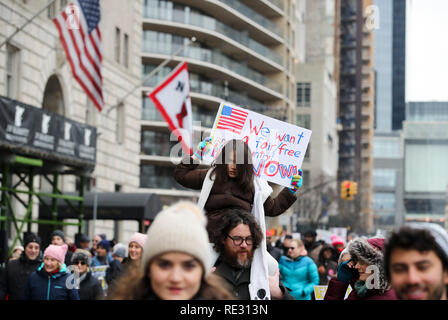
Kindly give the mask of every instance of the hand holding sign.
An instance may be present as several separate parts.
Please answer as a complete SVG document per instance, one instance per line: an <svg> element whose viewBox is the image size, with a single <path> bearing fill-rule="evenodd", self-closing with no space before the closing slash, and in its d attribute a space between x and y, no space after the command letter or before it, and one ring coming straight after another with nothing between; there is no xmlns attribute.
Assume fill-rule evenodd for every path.
<svg viewBox="0 0 448 320"><path fill-rule="evenodd" d="M202 160L204 151L207 151L208 148L212 139L210 136L199 143L195 152L194 151L194 156L201 160Z"/></svg>
<svg viewBox="0 0 448 320"><path fill-rule="evenodd" d="M292 179L291 180L291 188L289 188L290 191L295 194L300 187L302 186L303 182L303 174L301 169L299 169L299 173L298 175L294 175Z"/></svg>
<svg viewBox="0 0 448 320"><path fill-rule="evenodd" d="M252 161L255 175L271 182L291 188L291 179L299 173L307 147L309 143L312 132L309 130L235 106L231 106L227 104L221 103L212 131L211 152L204 156L204 161L211 163L224 145L228 141L232 139L238 139L247 143L250 148L252 155ZM297 181L299 188L301 179Z"/></svg>

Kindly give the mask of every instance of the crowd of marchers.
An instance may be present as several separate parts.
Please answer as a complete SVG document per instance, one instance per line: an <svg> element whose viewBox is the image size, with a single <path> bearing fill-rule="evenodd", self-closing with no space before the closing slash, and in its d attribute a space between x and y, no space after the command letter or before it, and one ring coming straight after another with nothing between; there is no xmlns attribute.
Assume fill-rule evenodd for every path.
<svg viewBox="0 0 448 320"><path fill-rule="evenodd" d="M210 168L198 167L210 138L200 143L192 156L185 157L174 169L174 179L184 187L200 190L198 203L182 201L165 208L157 214L146 234L136 232L125 244L107 240L104 235L95 235L91 242L84 234L76 244L59 229L52 233L50 246L42 249L40 237L28 232L23 240L23 247L14 248L10 260L0 271L0 300L183 300L256 300L260 299L307 300L315 299L316 286L325 286L325 300L393 300L397 299L434 300L446 300L448 281L448 234L440 225L428 223L410 223L394 230L385 238L354 236L345 240L333 234L330 244L318 239L315 230L309 230L299 239L285 233L276 237L265 227L264 216L277 216L285 212L295 201L304 178L301 171L292 177L290 186L284 188L274 197L272 189L266 181L255 176L248 145L240 140L231 140L223 147Z"/></svg>
<svg viewBox="0 0 448 320"><path fill-rule="evenodd" d="M291 234L283 234L275 240L271 231L261 229L251 213L238 209L226 209L219 229L212 244L219 256L215 260L212 256L206 224L206 217L201 209L191 202L180 202L159 213L146 234L136 233L129 239L127 246L121 243L114 244L98 235L91 241L86 237L82 237L78 248L59 230L53 232L51 244L43 250L38 236L32 233L27 234L21 254L14 253L0 274L0 299L19 300L41 300L162 299L167 300L214 299L221 300L234 299L247 300L251 299L249 292L251 264L255 250L266 240L266 249L277 263L269 277L270 299L303 300L314 299L314 288L318 285L327 285L325 300L362 299L420 299L439 300L447 298L448 275L448 233L437 224L423 223L408 224L394 231L386 238L356 237L346 243L341 238L334 236L331 244L316 240L316 233L312 230L305 232L302 239L295 239ZM106 266L105 271L99 277L94 271L97 266ZM347 297L348 287L352 289Z"/></svg>

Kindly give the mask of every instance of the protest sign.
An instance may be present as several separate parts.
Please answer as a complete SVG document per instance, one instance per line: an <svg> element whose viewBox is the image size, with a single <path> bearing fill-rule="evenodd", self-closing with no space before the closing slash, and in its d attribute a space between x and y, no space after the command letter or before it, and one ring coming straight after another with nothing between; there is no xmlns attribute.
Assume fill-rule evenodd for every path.
<svg viewBox="0 0 448 320"><path fill-rule="evenodd" d="M342 238L345 244L346 242L347 244L347 230L346 228L336 227L330 229L331 233L336 235Z"/></svg>
<svg viewBox="0 0 448 320"><path fill-rule="evenodd" d="M328 286L326 285L314 285L314 289L315 299L318 300L324 300L326 292L328 288ZM349 285L346 292L344 299L345 300L347 299L351 292L353 290L351 286Z"/></svg>
<svg viewBox="0 0 448 320"><path fill-rule="evenodd" d="M281 121L263 115L237 106L221 103L211 133L212 140L211 145L206 151L204 158L205 163L211 163L218 154L227 141L234 139L240 139L247 143L251 150L255 175L271 182L288 187L290 186L292 176L296 175L301 167L312 132L310 130L303 128Z"/></svg>

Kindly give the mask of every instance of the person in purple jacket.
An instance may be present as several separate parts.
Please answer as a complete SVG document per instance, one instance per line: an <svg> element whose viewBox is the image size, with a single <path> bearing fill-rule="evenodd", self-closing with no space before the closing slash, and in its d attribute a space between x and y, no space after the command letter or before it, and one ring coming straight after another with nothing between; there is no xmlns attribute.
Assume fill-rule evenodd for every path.
<svg viewBox="0 0 448 320"><path fill-rule="evenodd" d="M347 250L350 256L350 259L339 264L337 272L337 278L330 280L324 300L343 300L346 294L349 284L353 289L348 296L347 300L396 300L397 298L395 293L386 277L384 263L384 258L383 254L385 243L385 239L381 238L372 238L368 239L360 238L354 238L347 246Z"/></svg>

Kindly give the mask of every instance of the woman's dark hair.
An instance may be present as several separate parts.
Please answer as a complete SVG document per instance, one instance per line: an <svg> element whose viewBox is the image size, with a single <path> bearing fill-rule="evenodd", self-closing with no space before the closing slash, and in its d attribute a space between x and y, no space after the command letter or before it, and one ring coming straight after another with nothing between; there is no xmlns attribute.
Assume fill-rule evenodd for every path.
<svg viewBox="0 0 448 320"><path fill-rule="evenodd" d="M392 233L387 242L385 248L384 257L386 276L390 281L390 266L391 254L395 249L416 250L419 252L427 252L434 251L435 253L441 261L444 270L448 270L448 260L446 255L437 243L434 238L428 230L420 229L415 229L408 227L402 227L401 229Z"/></svg>
<svg viewBox="0 0 448 320"><path fill-rule="evenodd" d="M227 164L236 163L238 172L235 180L244 192L253 192L254 189L253 182L254 173L252 161L252 155L249 146L241 140L232 139L225 144L216 158L213 167L212 177L214 177L216 183L224 184L229 180Z"/></svg>
<svg viewBox="0 0 448 320"><path fill-rule="evenodd" d="M144 273L139 266L132 266L127 269L127 274L117 279L109 289L107 300L132 300L155 299L159 299L154 292L150 284L149 272L148 272L150 263L148 262ZM223 300L232 300L234 298L223 279L211 273L206 279L202 278L199 292L191 299Z"/></svg>
<svg viewBox="0 0 448 320"><path fill-rule="evenodd" d="M263 238L263 233L259 225L254 216L250 213L240 209L223 209L222 212L223 222L218 226L218 230L214 232L215 235L212 240L216 249L219 253L224 252L224 242L231 230L241 224L248 225L250 231L253 238L253 248L254 250L259 247Z"/></svg>
<svg viewBox="0 0 448 320"><path fill-rule="evenodd" d="M333 247L328 244L324 244L321 249L318 256L318 261L321 265L325 263L326 259L324 257L324 252L328 250L330 251L332 255L330 259L336 262L338 261L338 252Z"/></svg>

